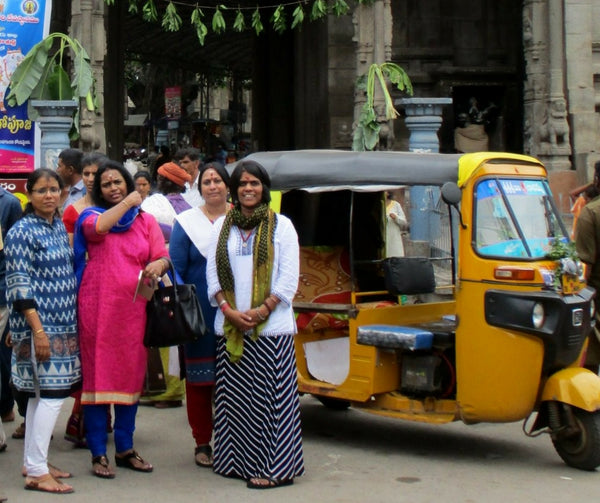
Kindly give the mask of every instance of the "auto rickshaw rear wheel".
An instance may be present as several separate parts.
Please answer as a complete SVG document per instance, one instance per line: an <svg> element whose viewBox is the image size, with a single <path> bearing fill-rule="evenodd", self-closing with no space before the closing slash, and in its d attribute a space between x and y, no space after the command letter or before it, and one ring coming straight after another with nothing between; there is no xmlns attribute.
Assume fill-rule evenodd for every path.
<svg viewBox="0 0 600 503"><path fill-rule="evenodd" d="M350 406L350 401L334 398L322 396L316 396L317 399L328 409L340 411L348 409Z"/></svg>
<svg viewBox="0 0 600 503"><path fill-rule="evenodd" d="M573 424L567 426L564 430L552 435L552 441L557 452L566 464L579 469L592 471L600 465L600 411L590 412L574 407L571 410Z"/></svg>

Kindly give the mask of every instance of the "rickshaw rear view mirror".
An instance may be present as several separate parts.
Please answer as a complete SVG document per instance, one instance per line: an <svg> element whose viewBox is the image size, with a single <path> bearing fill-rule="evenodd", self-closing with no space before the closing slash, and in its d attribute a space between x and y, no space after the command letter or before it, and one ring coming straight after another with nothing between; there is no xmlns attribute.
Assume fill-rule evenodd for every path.
<svg viewBox="0 0 600 503"><path fill-rule="evenodd" d="M443 199L445 203L456 207L461 200L462 195L461 190L456 183L452 182L445 182L441 188L441 194Z"/></svg>
<svg viewBox="0 0 600 503"><path fill-rule="evenodd" d="M459 215L461 227L466 230L466 227L462 219L462 215L459 208L459 204L461 200L462 196L462 192L458 185L454 182L445 182L441 188L441 195L444 202L450 206L454 207L457 211Z"/></svg>

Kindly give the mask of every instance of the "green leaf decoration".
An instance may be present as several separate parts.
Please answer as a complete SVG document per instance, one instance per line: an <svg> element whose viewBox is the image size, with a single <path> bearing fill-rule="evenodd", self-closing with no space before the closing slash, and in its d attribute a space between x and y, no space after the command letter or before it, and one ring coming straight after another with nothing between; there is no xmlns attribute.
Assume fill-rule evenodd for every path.
<svg viewBox="0 0 600 503"><path fill-rule="evenodd" d="M304 20L305 15L304 10L301 3L295 9L293 13L293 20L291 25L291 29L297 28L295 27L297 26L301 26Z"/></svg>
<svg viewBox="0 0 600 503"><path fill-rule="evenodd" d="M93 73L90 62L90 58L83 46L79 45L79 50L75 52L75 56L73 62L73 79L71 85L73 91L73 95L79 98L85 98L90 90L93 89L94 83Z"/></svg>
<svg viewBox="0 0 600 503"><path fill-rule="evenodd" d="M282 5L279 5L273 14L270 20L272 24L274 29L278 34L282 34L286 29L286 17L284 9Z"/></svg>
<svg viewBox="0 0 600 503"><path fill-rule="evenodd" d="M347 3L343 0L335 0L335 2L333 6L332 7L332 12L337 16L341 16L347 14L350 9L350 8Z"/></svg>
<svg viewBox="0 0 600 503"><path fill-rule="evenodd" d="M142 16L144 21L150 22L154 22L158 20L158 14L154 0L147 0L143 7L142 12Z"/></svg>
<svg viewBox="0 0 600 503"><path fill-rule="evenodd" d="M327 15L327 5L325 0L315 0L312 7L310 19L312 21L323 18Z"/></svg>
<svg viewBox="0 0 600 503"><path fill-rule="evenodd" d="M218 5L213 16L212 21L212 29L216 34L223 33L226 29L226 23L222 14L221 9L226 9L226 6L222 5Z"/></svg>
<svg viewBox="0 0 600 503"><path fill-rule="evenodd" d="M359 116L353 137L352 149L357 151L372 150L378 145L381 126L374 108L375 86L376 81L379 82L385 103L385 119L389 120L397 118L398 114L388 89L386 79L397 86L401 90L412 96L413 90L412 85L405 71L397 64L385 62L381 64L373 63L366 74L357 79L356 86L357 90L366 92L366 101Z"/></svg>
<svg viewBox="0 0 600 503"><path fill-rule="evenodd" d="M245 23L245 19L241 11L241 10L238 9L235 20L234 21L233 27L234 31L239 32L240 32L244 31L246 27Z"/></svg>
<svg viewBox="0 0 600 503"><path fill-rule="evenodd" d="M176 8L172 1L167 5L162 21L162 26L166 31L173 32L177 31L181 28L182 20L178 13Z"/></svg>
<svg viewBox="0 0 600 503"><path fill-rule="evenodd" d="M128 9L128 13L133 14L138 14L139 12L138 0L129 0ZM113 1L111 0L107 0L107 2L109 1Z"/></svg>
<svg viewBox="0 0 600 503"><path fill-rule="evenodd" d="M6 98L6 102L11 106L21 105L31 96L33 91L43 80L43 76L48 74L53 61L49 56L49 51L52 46L53 39L48 37L37 44L28 52L26 56L17 67L10 78L10 92Z"/></svg>
<svg viewBox="0 0 600 503"><path fill-rule="evenodd" d="M412 96L413 92L412 84L406 72L397 64L393 63L386 62L381 65L381 69L385 77L401 91L405 91Z"/></svg>
<svg viewBox="0 0 600 503"><path fill-rule="evenodd" d="M9 85L10 93L5 99L10 106L20 105L30 99L28 109L29 117L34 121L37 117L37 112L31 106L31 100L41 99L56 100L78 99L85 98L87 108L93 111L97 105L97 98L95 92L94 79L89 57L86 51L79 41L63 33L54 32L32 47L10 77ZM79 136L79 115L80 107L77 107L72 129L73 138ZM72 57L71 63L72 79L63 67L63 63L70 51ZM52 51L54 41L59 41L58 48Z"/></svg>
<svg viewBox="0 0 600 503"><path fill-rule="evenodd" d="M47 85L43 91L42 89L42 99L52 100L53 99L66 100L73 99L74 95L71 86L71 82L67 73L60 65L54 65L53 69L47 80Z"/></svg>
<svg viewBox="0 0 600 503"><path fill-rule="evenodd" d="M255 31L256 35L259 35L263 30L264 32L264 27L261 20L260 13L258 8L258 6L254 12L253 11L251 25L252 27Z"/></svg>
<svg viewBox="0 0 600 503"><path fill-rule="evenodd" d="M204 16L203 11L198 7L192 12L191 19L191 23L196 30L196 34L201 45L204 46L205 39L208 32L208 28L207 27L202 20Z"/></svg>

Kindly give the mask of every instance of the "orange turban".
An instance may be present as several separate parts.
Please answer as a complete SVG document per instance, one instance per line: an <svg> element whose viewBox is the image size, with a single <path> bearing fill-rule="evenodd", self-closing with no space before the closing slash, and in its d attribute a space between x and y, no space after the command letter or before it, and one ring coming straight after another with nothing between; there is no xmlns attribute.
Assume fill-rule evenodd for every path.
<svg viewBox="0 0 600 503"><path fill-rule="evenodd" d="M173 162L168 162L160 166L158 170L158 174L168 179L176 184L181 186L185 186L185 182L191 182L191 176L182 168Z"/></svg>

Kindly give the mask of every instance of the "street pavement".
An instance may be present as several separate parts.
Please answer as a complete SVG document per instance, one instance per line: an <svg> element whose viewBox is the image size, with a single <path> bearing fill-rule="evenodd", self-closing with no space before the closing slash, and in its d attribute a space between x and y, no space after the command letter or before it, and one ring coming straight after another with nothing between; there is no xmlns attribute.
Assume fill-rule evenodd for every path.
<svg viewBox="0 0 600 503"><path fill-rule="evenodd" d="M10 503L42 503L63 500L70 503L107 502L147 503L304 502L360 502L455 503L558 502L597 499L600 492L600 473L579 471L566 466L555 452L548 436L529 438L521 432L521 423L465 425L461 423L434 425L394 420L351 410L340 412L328 410L312 397L304 395L301 399L306 475L297 479L293 486L267 490L249 490L242 481L217 476L209 469L197 467L193 459L194 447L184 408L158 410L150 407L139 407L135 446L156 468L151 475L118 468L115 480L104 480L92 476L89 451L75 448L62 438L72 402L67 399L57 423L50 449L50 462L75 474L69 481L75 488L75 494L60 496L24 490L20 471L22 456L22 440L11 439L10 435L19 424L19 419L4 426L8 436L8 450L0 455L0 491L7 496ZM114 450L111 438L108 454L112 461Z"/></svg>

